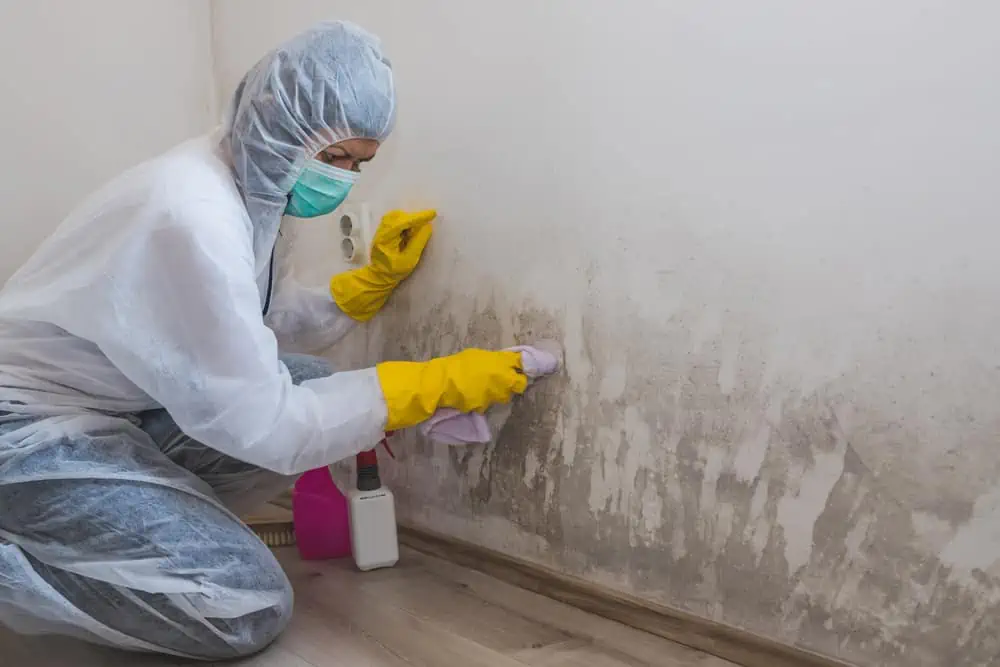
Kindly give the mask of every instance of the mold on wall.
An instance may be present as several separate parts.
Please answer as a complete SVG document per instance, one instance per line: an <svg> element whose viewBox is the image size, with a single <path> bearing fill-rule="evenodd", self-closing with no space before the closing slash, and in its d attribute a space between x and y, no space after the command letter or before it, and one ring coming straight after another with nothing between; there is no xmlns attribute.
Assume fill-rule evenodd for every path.
<svg viewBox="0 0 1000 667"><path fill-rule="evenodd" d="M863 665L894 667L967 667L996 664L1000 649L1000 404L1000 284L999 93L988 83L1000 77L1000 4L912 0L634 2L508 0L504 2L293 0L277 12L267 0L215 0L216 48L223 99L249 64L283 37L331 14L358 21L383 37L399 83L398 127L352 193L378 209L437 207L442 215L422 266L379 317L331 352L344 368L392 358L421 359L471 346L501 347L543 336L564 341L566 372L539 385L517 407L497 443L486 447L446 448L408 436L387 472L406 520L732 625ZM320 285L328 270L313 266Z"/></svg>
<svg viewBox="0 0 1000 667"><path fill-rule="evenodd" d="M545 306L525 294L510 299L501 283L465 281L460 293L437 292L436 275L475 276L476 269L458 262L404 288L387 313L345 353L379 359L423 359L472 346L495 348L543 337L565 341L566 372L537 385L518 405L494 445L448 448L408 434L387 474L406 520L757 633L862 664L971 666L991 664L1000 651L1000 587L989 521L994 516L997 457L954 456L961 445L981 453L992 447L1000 417L993 409L940 415L914 413L899 403L908 393L866 386L865 363L847 363L826 378L794 387L794 367L766 354L767 346L746 344L758 335L751 326L732 335L724 315L716 327L657 329L626 305L611 318L597 307ZM916 380L920 401L943 406L950 386L930 373ZM929 447L940 452L930 460L897 466L898 461ZM676 321L698 321L704 314L679 308ZM885 355L876 338L872 360Z"/></svg>

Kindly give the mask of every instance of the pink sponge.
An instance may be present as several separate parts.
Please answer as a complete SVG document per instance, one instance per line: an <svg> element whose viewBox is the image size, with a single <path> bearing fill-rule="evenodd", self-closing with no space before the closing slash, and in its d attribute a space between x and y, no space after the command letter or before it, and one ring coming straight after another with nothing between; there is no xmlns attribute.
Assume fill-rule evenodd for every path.
<svg viewBox="0 0 1000 667"><path fill-rule="evenodd" d="M323 560L351 556L351 546L348 502L332 479L329 469L324 467L306 472L297 481L293 490L293 520L297 546L303 560Z"/></svg>
<svg viewBox="0 0 1000 667"><path fill-rule="evenodd" d="M438 409L429 419L419 426L420 432L426 437L435 442L453 445L491 442L510 414L510 405L499 405L489 411L490 419L485 415L477 413L464 414L455 409L447 408ZM562 355L561 346L553 341L540 341L531 346L520 346L508 349L521 353L523 370L531 382L559 371L562 364Z"/></svg>

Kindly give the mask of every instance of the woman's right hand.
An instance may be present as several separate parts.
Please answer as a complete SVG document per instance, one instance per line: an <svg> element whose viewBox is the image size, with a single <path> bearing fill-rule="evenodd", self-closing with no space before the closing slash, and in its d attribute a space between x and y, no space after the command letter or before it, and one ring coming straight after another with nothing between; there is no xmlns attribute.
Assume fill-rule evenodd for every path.
<svg viewBox="0 0 1000 667"><path fill-rule="evenodd" d="M457 354L424 362L385 362L376 367L388 411L388 431L414 426L430 418L438 408L446 407L456 409L463 413L484 412L493 405L507 403L516 395L524 392L529 382L523 371L520 352L469 349Z"/></svg>

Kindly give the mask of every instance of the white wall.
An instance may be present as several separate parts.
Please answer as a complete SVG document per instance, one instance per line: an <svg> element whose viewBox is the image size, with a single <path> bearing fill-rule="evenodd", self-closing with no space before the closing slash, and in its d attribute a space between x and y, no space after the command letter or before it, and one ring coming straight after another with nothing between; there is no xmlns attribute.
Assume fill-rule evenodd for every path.
<svg viewBox="0 0 1000 667"><path fill-rule="evenodd" d="M0 122L5 138L0 157L0 198L4 208L0 224L0 282L5 281L83 196L123 169L152 156L183 139L206 130L213 122L210 23L210 4L205 0L91 0L83 3L70 0L7 1L0 3L0 100Z"/></svg>
<svg viewBox="0 0 1000 667"><path fill-rule="evenodd" d="M443 214L426 263L349 361L436 355L470 344L503 345L542 334L559 335L566 343L568 373L525 402L496 447L455 450L412 442L394 472L404 518L772 637L871 665L989 664L1000 651L1000 335L1000 87L1000 4L949 0L685 2L379 0L369 2L216 0L214 30L220 90L228 94L246 67L278 41L321 17L353 18L383 36L396 66L401 96L398 130L365 178L365 196L385 204L435 203Z"/></svg>

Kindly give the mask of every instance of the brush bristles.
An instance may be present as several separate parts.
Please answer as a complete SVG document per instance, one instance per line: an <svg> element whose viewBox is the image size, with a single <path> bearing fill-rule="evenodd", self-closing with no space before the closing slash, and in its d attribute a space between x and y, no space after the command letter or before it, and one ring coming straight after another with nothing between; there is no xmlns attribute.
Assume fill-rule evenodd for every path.
<svg viewBox="0 0 1000 667"><path fill-rule="evenodd" d="M293 525L287 524L280 525L250 525L250 527L266 546L273 548L277 547L294 546L296 542L294 529Z"/></svg>

